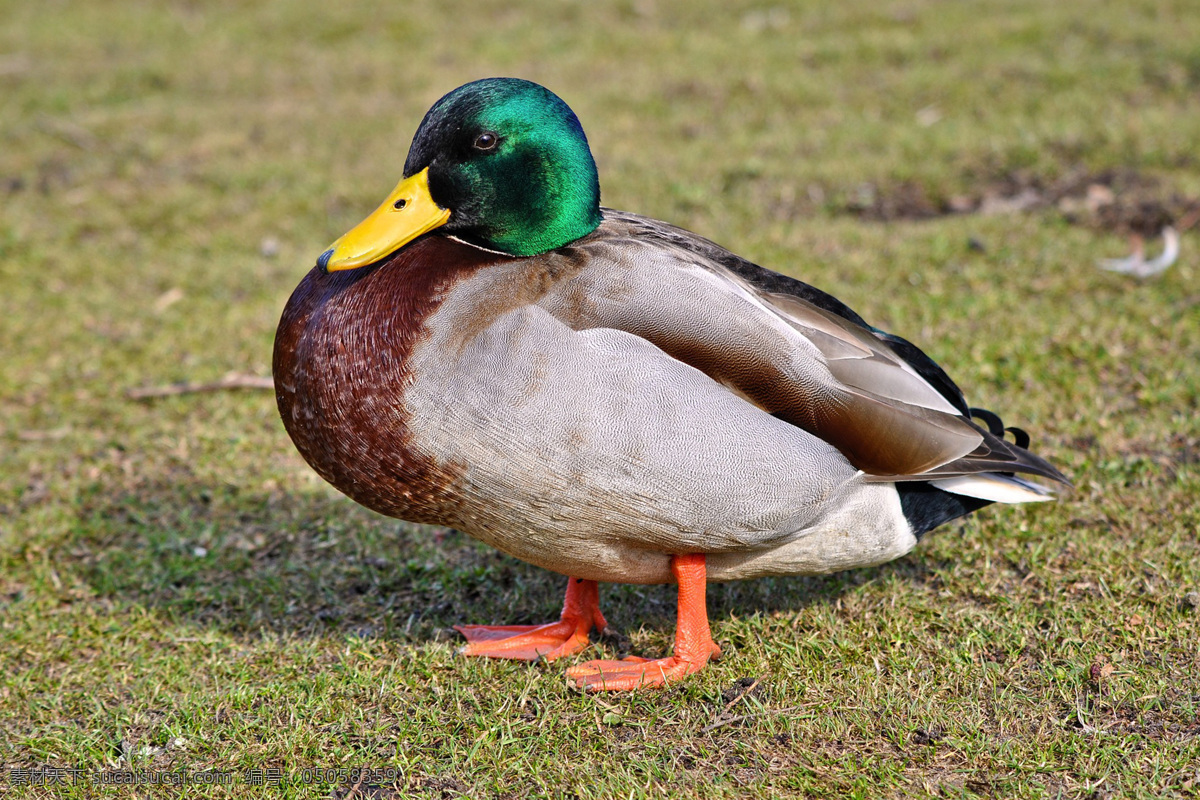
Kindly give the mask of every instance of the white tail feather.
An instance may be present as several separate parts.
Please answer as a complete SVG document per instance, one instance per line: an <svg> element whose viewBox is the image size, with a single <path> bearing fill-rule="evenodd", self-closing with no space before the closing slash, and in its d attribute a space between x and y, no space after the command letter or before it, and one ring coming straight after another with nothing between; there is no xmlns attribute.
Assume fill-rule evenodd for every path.
<svg viewBox="0 0 1200 800"><path fill-rule="evenodd" d="M930 481L930 485L951 493L1002 503L1016 503L1049 501L1054 498L1053 491L1046 487L1020 477L993 473L982 473L934 480Z"/></svg>

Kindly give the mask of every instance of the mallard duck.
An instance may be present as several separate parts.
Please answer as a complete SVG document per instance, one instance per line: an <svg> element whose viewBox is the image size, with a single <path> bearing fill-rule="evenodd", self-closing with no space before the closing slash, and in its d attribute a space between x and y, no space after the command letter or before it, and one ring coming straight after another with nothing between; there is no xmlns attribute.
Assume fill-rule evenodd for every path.
<svg viewBox="0 0 1200 800"><path fill-rule="evenodd" d="M372 214L326 249L289 299L278 329L273 360L278 406L288 433L309 465L348 497L384 515L454 528L519 559L570 577L560 620L537 626L463 625L467 655L550 661L585 649L591 629L604 629L597 582L679 585L675 652L666 658L589 661L567 671L579 687L615 690L665 684L697 671L721 651L710 635L705 604L706 581L823 573L880 564L906 554L927 531L988 504L1046 500L1053 491L1036 479L1067 484L1061 472L1028 450L1029 436L1013 428L1011 442L995 413L970 408L953 380L912 343L870 326L844 303L809 285L762 268L685 229L601 206L597 171L584 131L568 105L540 84L496 77L467 84L440 98L417 129L398 186Z"/></svg>

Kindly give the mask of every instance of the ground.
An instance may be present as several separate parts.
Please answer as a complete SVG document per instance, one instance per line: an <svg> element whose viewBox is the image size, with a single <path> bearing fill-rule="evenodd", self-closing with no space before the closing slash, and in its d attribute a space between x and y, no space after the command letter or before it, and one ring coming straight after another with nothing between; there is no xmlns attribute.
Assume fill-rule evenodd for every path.
<svg viewBox="0 0 1200 800"><path fill-rule="evenodd" d="M188 793L216 797L880 797L1196 797L1200 789L1200 419L1200 295L1195 232L1184 231L1179 262L1147 281L1096 269L1168 223L1186 227L1200 199L1200 18L1186 2L761 4L691 2L345 3L281 0L256 4L61 2L10 4L0 22L0 308L0 796L159 796L161 787L101 786L99 774L232 776ZM391 190L423 111L446 90L484 75L516 75L546 83L578 111L598 159L605 204L664 218L835 294L875 324L915 341L948 369L973 404L997 410L1075 480L1075 490L1051 506L990 509L929 535L910 556L874 570L713 586L708 607L723 660L668 690L592 697L567 688L563 668L457 658L455 622L541 622L557 614L564 580L497 554L452 531L404 524L365 512L323 484L293 452L268 392L255 388L137 399L135 389L268 373L275 324L289 293L320 252ZM603 587L601 603L616 631L581 656L664 653L671 641L675 598L668 587ZM60 787L28 786L50 767L81 770Z"/></svg>

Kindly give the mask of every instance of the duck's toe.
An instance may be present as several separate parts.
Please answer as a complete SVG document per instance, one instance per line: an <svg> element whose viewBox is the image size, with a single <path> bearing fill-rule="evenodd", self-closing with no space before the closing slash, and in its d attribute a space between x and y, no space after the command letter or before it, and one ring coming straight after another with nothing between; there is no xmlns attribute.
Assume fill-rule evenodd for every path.
<svg viewBox="0 0 1200 800"><path fill-rule="evenodd" d="M605 660L593 660L567 670L567 675L581 689L597 691L626 691L646 687L659 687L701 670L709 659L719 655L719 649L713 644L711 652L690 654L681 657L677 655L653 660L636 657L629 657L621 661Z"/></svg>
<svg viewBox="0 0 1200 800"><path fill-rule="evenodd" d="M538 625L459 625L454 628L467 639L468 644L458 652L464 655L532 661L540 658L550 661L580 652L589 644L588 626L581 626L570 620L561 620L557 622Z"/></svg>
<svg viewBox="0 0 1200 800"><path fill-rule="evenodd" d="M607 624L598 606L598 586L595 581L569 578L561 616L558 621L539 625L462 625L454 627L468 640L468 645L459 651L464 655L532 661L540 658L550 661L580 652L589 644L589 633L594 627L603 630Z"/></svg>

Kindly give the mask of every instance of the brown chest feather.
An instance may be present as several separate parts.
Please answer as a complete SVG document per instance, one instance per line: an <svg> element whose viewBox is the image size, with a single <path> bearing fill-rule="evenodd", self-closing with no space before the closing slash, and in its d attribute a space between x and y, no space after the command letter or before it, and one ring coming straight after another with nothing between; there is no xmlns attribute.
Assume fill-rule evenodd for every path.
<svg viewBox="0 0 1200 800"><path fill-rule="evenodd" d="M356 501L381 513L417 522L451 523L455 508L455 488L464 466L437 462L414 449L403 393L409 381L408 356L422 338L424 322L439 306L444 289L457 280L502 258L442 237L428 237L410 245L390 260L372 267L327 274L314 268L297 287L285 308L276 335L273 366L277 403L286 429L303 457L323 478Z"/></svg>

